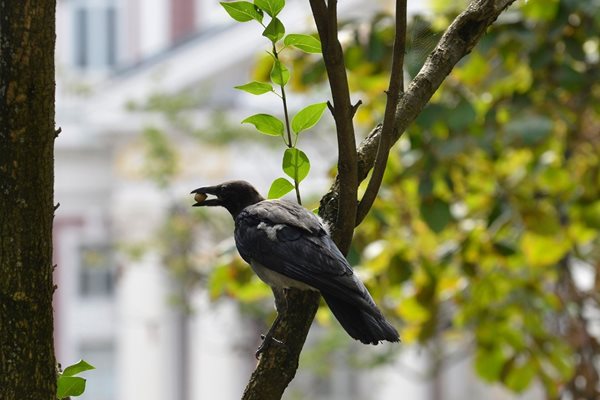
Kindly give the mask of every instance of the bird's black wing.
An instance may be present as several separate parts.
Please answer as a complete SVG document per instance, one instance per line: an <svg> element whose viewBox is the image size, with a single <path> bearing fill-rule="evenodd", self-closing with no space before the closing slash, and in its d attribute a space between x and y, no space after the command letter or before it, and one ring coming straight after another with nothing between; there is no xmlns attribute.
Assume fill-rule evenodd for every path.
<svg viewBox="0 0 600 400"><path fill-rule="evenodd" d="M251 206L246 209L247 215L250 217L259 219L261 221L268 221L274 225L283 224L304 231L308 233L319 234L324 231L324 227L321 221L317 216L298 204L283 200L265 200Z"/></svg>
<svg viewBox="0 0 600 400"><path fill-rule="evenodd" d="M364 285L354 274L352 269L333 241L320 221L313 213L298 205L284 201L264 201L248 207L241 212L236 219L235 239L237 247L242 257L251 264L255 262L286 277L302 282L326 294L367 309L376 309L375 304Z"/></svg>

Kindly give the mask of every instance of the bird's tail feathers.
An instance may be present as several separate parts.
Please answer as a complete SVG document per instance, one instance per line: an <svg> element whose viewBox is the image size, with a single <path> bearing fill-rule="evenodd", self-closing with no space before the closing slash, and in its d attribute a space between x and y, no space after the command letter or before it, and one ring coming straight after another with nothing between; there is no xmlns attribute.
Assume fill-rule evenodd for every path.
<svg viewBox="0 0 600 400"><path fill-rule="evenodd" d="M383 340L394 342L399 342L399 337L398 332L385 318L377 308L367 309L351 304L331 295L322 294L331 311L342 326L351 337L366 344L377 344Z"/></svg>

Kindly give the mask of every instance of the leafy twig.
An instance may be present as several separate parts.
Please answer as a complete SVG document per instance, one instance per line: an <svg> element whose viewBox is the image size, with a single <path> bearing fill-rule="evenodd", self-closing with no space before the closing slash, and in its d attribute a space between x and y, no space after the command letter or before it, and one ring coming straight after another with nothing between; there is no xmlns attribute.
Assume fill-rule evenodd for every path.
<svg viewBox="0 0 600 400"><path fill-rule="evenodd" d="M254 4L247 1L221 2L222 6L232 18L239 22L257 21L263 28L262 35L271 41L272 49L273 65L270 75L270 83L254 81L234 88L256 95L272 93L278 96L282 101L285 122L270 114L256 114L244 119L241 123L252 123L259 132L269 135L281 137L287 148L284 153L282 164L283 172L294 181L292 185L287 178L280 177L274 180L268 194L268 198L278 198L295 189L297 203L302 204L299 186L301 181L307 176L310 169L310 162L306 154L296 147L300 133L313 127L320 119L326 106L325 102L312 104L299 111L290 122L285 87L289 80L290 73L279 57L280 52L289 46L293 47L308 53L321 53L321 42L313 36L301 34L291 34L285 35L285 25L276 17L285 5L285 0L254 0ZM270 22L266 26L263 22L266 13L270 18ZM272 84L279 86L282 94L277 93L273 88ZM277 46L283 39L283 45L278 52Z"/></svg>
<svg viewBox="0 0 600 400"><path fill-rule="evenodd" d="M292 136L290 125L288 108L287 105L287 99L285 89L285 85L281 83L280 87L281 91L281 96L283 106L284 114L285 125L287 136L287 140L286 144L288 148L295 148L295 141L293 141ZM302 204L299 186L298 174L296 169L293 176L294 184L294 188L298 204ZM279 63L279 55L276 48L275 43L273 43L273 48L272 48L274 59ZM283 83L283 78L281 75L280 79ZM297 153L295 156L297 157Z"/></svg>

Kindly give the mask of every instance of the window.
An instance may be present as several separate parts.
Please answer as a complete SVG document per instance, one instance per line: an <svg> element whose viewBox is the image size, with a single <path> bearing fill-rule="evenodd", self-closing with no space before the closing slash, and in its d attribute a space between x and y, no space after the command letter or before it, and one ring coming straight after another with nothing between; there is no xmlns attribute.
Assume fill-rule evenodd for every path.
<svg viewBox="0 0 600 400"><path fill-rule="evenodd" d="M111 248L106 245L85 245L80 248L79 254L80 258L79 269L79 292L82 297L108 297L112 295L114 291L114 272Z"/></svg>
<svg viewBox="0 0 600 400"><path fill-rule="evenodd" d="M107 64L112 67L116 65L116 48L117 44L116 39L116 33L117 29L116 22L117 22L116 15L116 9L110 7L105 10L106 12L106 22L107 32L106 30L107 37L106 56Z"/></svg>
<svg viewBox="0 0 600 400"><path fill-rule="evenodd" d="M75 48L75 62L77 66L83 68L87 67L88 63L87 50L87 46L88 38L87 40L88 26L88 10L84 8L80 8L76 10L75 25L76 23L75 32L76 43Z"/></svg>
<svg viewBox="0 0 600 400"><path fill-rule="evenodd" d="M74 7L74 64L81 69L105 69L114 67L117 62L117 17L116 8L110 4L97 4L87 5L83 2L80 3Z"/></svg>

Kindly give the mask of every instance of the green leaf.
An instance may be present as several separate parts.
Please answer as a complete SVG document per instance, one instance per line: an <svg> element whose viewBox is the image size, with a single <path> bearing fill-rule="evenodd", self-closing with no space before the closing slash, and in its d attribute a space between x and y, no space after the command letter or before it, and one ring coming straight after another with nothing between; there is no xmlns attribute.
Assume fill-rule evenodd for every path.
<svg viewBox="0 0 600 400"><path fill-rule="evenodd" d="M418 193L421 198L422 202L426 201L429 199L433 198L433 182L430 173L425 173L419 178Z"/></svg>
<svg viewBox="0 0 600 400"><path fill-rule="evenodd" d="M258 21L258 22L262 22L262 14L256 9L255 5L249 2L245 1L238 1L234 2L219 2L222 6L231 17L237 21L242 22L246 22L254 19Z"/></svg>
<svg viewBox="0 0 600 400"><path fill-rule="evenodd" d="M572 376L575 367L574 354L567 344L560 342L560 338L556 338L550 347L544 350L548 356L548 360L564 380Z"/></svg>
<svg viewBox="0 0 600 400"><path fill-rule="evenodd" d="M545 236L527 231L522 236L520 245L527 262L531 267L543 267L555 264L563 258L570 249L570 242L563 235Z"/></svg>
<svg viewBox="0 0 600 400"><path fill-rule="evenodd" d="M490 348L479 347L476 351L475 358L475 368L478 374L486 381L491 382L499 379L504 365L506 361L506 358L500 346L494 346Z"/></svg>
<svg viewBox="0 0 600 400"><path fill-rule="evenodd" d="M400 308L399 313L400 316L411 324L421 324L427 321L431 316L431 311L426 307L421 304L413 297L409 297L404 299L402 303L402 308Z"/></svg>
<svg viewBox="0 0 600 400"><path fill-rule="evenodd" d="M416 123L423 129L429 129L433 127L435 123L439 121L441 118L446 119L447 109L442 105L435 103L429 103L423 110L416 119Z"/></svg>
<svg viewBox="0 0 600 400"><path fill-rule="evenodd" d="M283 8L285 4L285 0L254 0L254 4L258 7L266 12L269 16L274 17L279 14L279 13Z"/></svg>
<svg viewBox="0 0 600 400"><path fill-rule="evenodd" d="M300 150L296 148L289 148L285 150L282 165L282 169L288 176L296 181L300 182L308 175L310 168L310 163L308 158L305 153Z"/></svg>
<svg viewBox="0 0 600 400"><path fill-rule="evenodd" d="M84 378L78 377L59 375L57 383L57 398L62 399L71 396L80 396L85 390L86 381Z"/></svg>
<svg viewBox="0 0 600 400"><path fill-rule="evenodd" d="M593 203L586 205L582 205L581 210L582 219L585 224L592 229L596 229L600 230L600 200Z"/></svg>
<svg viewBox="0 0 600 400"><path fill-rule="evenodd" d="M534 115L522 115L510 120L505 127L509 139L517 141L530 146L538 144L543 140L550 136L554 127L553 121L547 117Z"/></svg>
<svg viewBox="0 0 600 400"><path fill-rule="evenodd" d="M259 95L273 91L272 85L267 83L253 81L246 84L233 87L235 88L255 95Z"/></svg>
<svg viewBox="0 0 600 400"><path fill-rule="evenodd" d="M570 91L576 91L581 89L585 85L589 82L585 76L571 66L562 64L556 74L557 84L564 87Z"/></svg>
<svg viewBox="0 0 600 400"><path fill-rule="evenodd" d="M283 178L277 178L272 183L268 193L268 199L275 199L280 198L294 189L294 185L290 183L287 179Z"/></svg>
<svg viewBox="0 0 600 400"><path fill-rule="evenodd" d="M166 187L175 175L178 168L178 154L175 148L165 132L155 127L150 126L145 128L142 133L145 143L145 164L144 173L161 187Z"/></svg>
<svg viewBox="0 0 600 400"><path fill-rule="evenodd" d="M297 48L307 53L322 53L321 44L319 39L309 35L299 34L288 34L284 39L284 44L287 46L292 46Z"/></svg>
<svg viewBox="0 0 600 400"><path fill-rule="evenodd" d="M267 114L255 114L243 120L242 123L250 123L254 125L256 129L265 134L275 136L279 136L283 134L284 125L282 121L271 115Z"/></svg>
<svg viewBox="0 0 600 400"><path fill-rule="evenodd" d="M559 0L532 0L525 2L521 5L521 9L524 15L535 20L544 21L550 21L554 19L559 9Z"/></svg>
<svg viewBox="0 0 600 400"><path fill-rule="evenodd" d="M83 360L81 360L77 363L72 365L65 368L63 372L62 373L63 376L73 376L85 371L95 369L95 367Z"/></svg>
<svg viewBox="0 0 600 400"><path fill-rule="evenodd" d="M423 219L432 231L439 233L445 228L452 218L449 205L444 201L436 197L423 200L420 205L420 212Z"/></svg>
<svg viewBox="0 0 600 400"><path fill-rule="evenodd" d="M533 361L529 359L521 365L513 365L509 370L506 377L505 382L507 387L516 392L519 393L523 392L531 383L537 372L537 368Z"/></svg>
<svg viewBox="0 0 600 400"><path fill-rule="evenodd" d="M301 110L293 117L292 122L292 130L297 134L314 126L320 119L328 103L323 102L310 105L306 107Z"/></svg>
<svg viewBox="0 0 600 400"><path fill-rule="evenodd" d="M219 265L212 269L210 274L207 286L209 296L211 300L215 300L224 294L229 294L227 289L234 275L232 272L232 269L230 265Z"/></svg>
<svg viewBox="0 0 600 400"><path fill-rule="evenodd" d="M446 122L451 129L458 131L465 130L472 125L473 125L477 116L476 110L470 102L464 99L447 115Z"/></svg>
<svg viewBox="0 0 600 400"><path fill-rule="evenodd" d="M285 86L289 80L290 75L289 71L286 66L279 61L280 60L275 60L270 75L271 80L276 84L281 86Z"/></svg>
<svg viewBox="0 0 600 400"><path fill-rule="evenodd" d="M248 282L243 283L237 287L235 295L237 300L238 299L243 303L257 302L259 300L266 299L272 296L272 292L268 286L258 279L255 279Z"/></svg>
<svg viewBox="0 0 600 400"><path fill-rule="evenodd" d="M283 37L285 33L285 28L281 21L277 18L273 18L264 30L262 34L263 36L268 38L271 42L275 43Z"/></svg>

